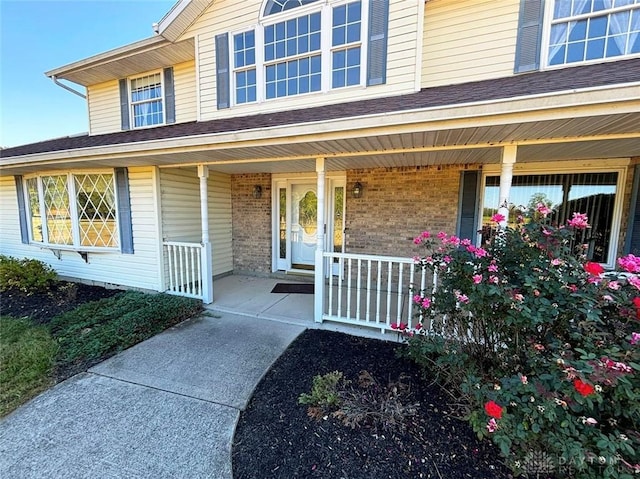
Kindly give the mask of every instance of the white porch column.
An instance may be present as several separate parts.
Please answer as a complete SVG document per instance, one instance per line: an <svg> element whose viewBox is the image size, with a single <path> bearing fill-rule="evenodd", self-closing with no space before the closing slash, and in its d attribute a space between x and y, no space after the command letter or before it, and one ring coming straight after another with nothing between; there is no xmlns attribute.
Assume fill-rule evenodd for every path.
<svg viewBox="0 0 640 479"><path fill-rule="evenodd" d="M317 187L317 241L315 255L315 278L314 301L314 322L322 322L323 309L324 305L324 259L323 254L324 250L325 226L325 214L324 210L325 202L325 158L316 158Z"/></svg>
<svg viewBox="0 0 640 479"><path fill-rule="evenodd" d="M501 226L506 226L508 218L509 212L508 206L513 174L513 168L516 161L517 153L517 145L509 145L502 148L501 171L500 175L499 198L499 206L498 213L504 216L505 220L501 222Z"/></svg>
<svg viewBox="0 0 640 479"><path fill-rule="evenodd" d="M203 304L209 304L213 302L213 276L212 251L209 234L208 197L208 167L205 165L198 165L197 169L200 182L200 200L202 241L203 249L201 259L202 284Z"/></svg>

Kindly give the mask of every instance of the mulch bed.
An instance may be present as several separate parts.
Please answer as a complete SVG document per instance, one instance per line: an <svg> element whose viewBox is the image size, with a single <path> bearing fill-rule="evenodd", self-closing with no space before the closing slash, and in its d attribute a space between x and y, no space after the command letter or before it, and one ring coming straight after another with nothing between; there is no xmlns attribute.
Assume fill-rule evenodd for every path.
<svg viewBox="0 0 640 479"><path fill-rule="evenodd" d="M36 324L47 324L53 317L71 310L84 303L110 297L122 292L121 290L70 282L60 281L47 292L27 296L20 291L12 290L2 293L0 304L0 314L18 318L27 317Z"/></svg>
<svg viewBox="0 0 640 479"><path fill-rule="evenodd" d="M466 423L452 416L447 401L437 386L424 379L419 369L412 363L396 356L397 343L366 339L322 330L307 330L297 338L266 374L256 389L247 409L241 414L235 434L232 454L234 479L305 478L356 479L457 478L509 478L512 474L501 464L498 450L487 441L480 442ZM404 382L410 386L411 402L419 402L419 414L409 417L403 430L384 430L373 425L352 429L330 415L317 420L307 415L307 406L298 404L299 394L310 392L313 376L337 370L343 372L346 378L356 383L361 370L366 370L381 384L385 385L405 374Z"/></svg>

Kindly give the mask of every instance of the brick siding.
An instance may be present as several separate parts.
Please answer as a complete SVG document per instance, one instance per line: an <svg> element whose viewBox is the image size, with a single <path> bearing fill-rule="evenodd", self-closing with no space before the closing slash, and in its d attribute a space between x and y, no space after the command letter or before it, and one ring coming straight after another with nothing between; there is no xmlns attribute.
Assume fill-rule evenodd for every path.
<svg viewBox="0 0 640 479"><path fill-rule="evenodd" d="M351 170L347 172L346 231L346 253L356 253L411 257L418 253L412 242L413 238L425 229L435 232L444 231L450 234L455 233L458 211L460 174L462 166L432 166ZM351 198L350 192L357 181L363 184L363 193L360 199Z"/></svg>
<svg viewBox="0 0 640 479"><path fill-rule="evenodd" d="M234 264L234 271L238 273L267 274L271 272L272 245L271 198L271 174L246 174L232 175L231 180L232 212L232 229ZM253 197L253 190L255 185L260 185L262 189L262 196L259 200Z"/></svg>

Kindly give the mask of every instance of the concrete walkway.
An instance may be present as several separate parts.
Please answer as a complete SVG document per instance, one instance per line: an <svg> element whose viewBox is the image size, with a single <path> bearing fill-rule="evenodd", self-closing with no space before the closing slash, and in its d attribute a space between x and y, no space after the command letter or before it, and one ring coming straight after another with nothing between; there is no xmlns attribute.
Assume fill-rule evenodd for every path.
<svg viewBox="0 0 640 479"><path fill-rule="evenodd" d="M235 426L241 410L245 408L256 385L271 365L303 330L301 326L223 313L218 317L204 316L184 323L142 343L56 386L20 408L0 422L0 478L204 478L231 479L231 447Z"/></svg>

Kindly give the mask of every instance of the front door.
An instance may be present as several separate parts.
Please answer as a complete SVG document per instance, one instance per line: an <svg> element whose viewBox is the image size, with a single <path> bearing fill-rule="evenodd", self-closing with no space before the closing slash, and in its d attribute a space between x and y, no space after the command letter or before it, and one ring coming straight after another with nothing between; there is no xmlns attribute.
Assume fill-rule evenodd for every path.
<svg viewBox="0 0 640 479"><path fill-rule="evenodd" d="M317 188L316 184L306 183L302 184L294 183L291 186L291 205L292 209L291 216L291 261L293 269L313 269L317 239L317 230L318 226L317 217Z"/></svg>
<svg viewBox="0 0 640 479"><path fill-rule="evenodd" d="M273 270L314 270L318 229L317 206L317 184L313 178L280 179L274 182L274 254ZM327 188L325 192L325 251L343 251L344 215L344 202L345 182L344 177L327 178ZM339 264L334 264L328 271L337 274Z"/></svg>

